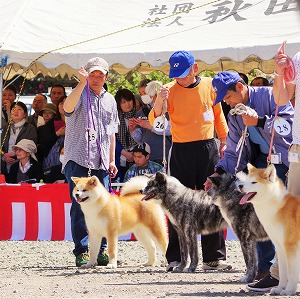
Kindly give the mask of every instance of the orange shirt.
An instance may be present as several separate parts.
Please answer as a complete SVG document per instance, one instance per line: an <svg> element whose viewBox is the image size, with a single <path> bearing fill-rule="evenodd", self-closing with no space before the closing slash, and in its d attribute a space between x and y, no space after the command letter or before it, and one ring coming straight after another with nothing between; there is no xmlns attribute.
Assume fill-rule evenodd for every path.
<svg viewBox="0 0 300 299"><path fill-rule="evenodd" d="M170 119L172 138L173 142L183 143L184 142L188 142L211 139L214 137L214 131L215 129L219 138L226 138L228 131L228 129L225 117L222 111L221 103L219 103L215 106L213 105L215 101L216 95L212 85L212 78L202 77L200 82L195 88L185 88L181 86L174 81L166 85L171 90L167 102L167 109ZM204 112L209 111L213 113L214 119L208 120L204 120ZM154 112L152 108L148 117L151 124L153 125L154 119Z"/></svg>

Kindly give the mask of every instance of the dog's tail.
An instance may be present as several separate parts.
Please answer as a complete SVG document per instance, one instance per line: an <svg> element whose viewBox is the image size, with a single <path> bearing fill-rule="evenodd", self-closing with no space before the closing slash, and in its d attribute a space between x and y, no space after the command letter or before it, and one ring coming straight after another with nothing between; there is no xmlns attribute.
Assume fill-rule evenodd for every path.
<svg viewBox="0 0 300 299"><path fill-rule="evenodd" d="M141 175L142 176L137 176L132 178L124 184L121 190L120 195L123 196L130 194L139 193L142 188L143 190L146 186L149 179L147 176Z"/></svg>

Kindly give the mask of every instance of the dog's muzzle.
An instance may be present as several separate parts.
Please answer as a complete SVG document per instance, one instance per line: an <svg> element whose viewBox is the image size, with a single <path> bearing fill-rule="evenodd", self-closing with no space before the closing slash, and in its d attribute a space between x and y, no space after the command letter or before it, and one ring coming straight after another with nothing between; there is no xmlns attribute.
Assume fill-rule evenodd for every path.
<svg viewBox="0 0 300 299"><path fill-rule="evenodd" d="M148 193L150 194L146 194L142 199L142 201L145 200L146 201L151 199L155 197L155 194L153 193ZM143 194L142 191L141 193Z"/></svg>
<svg viewBox="0 0 300 299"><path fill-rule="evenodd" d="M75 194L76 202L80 203L85 201L90 197L87 197L81 198L79 194Z"/></svg>
<svg viewBox="0 0 300 299"><path fill-rule="evenodd" d="M242 205L250 201L257 193L258 192L248 192L248 193L244 195L241 199L239 203Z"/></svg>

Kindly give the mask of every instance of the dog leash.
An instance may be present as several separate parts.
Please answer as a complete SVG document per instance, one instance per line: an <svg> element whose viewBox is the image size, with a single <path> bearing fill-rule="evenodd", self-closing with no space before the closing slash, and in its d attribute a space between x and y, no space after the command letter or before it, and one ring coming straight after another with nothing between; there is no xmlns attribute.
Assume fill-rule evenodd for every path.
<svg viewBox="0 0 300 299"><path fill-rule="evenodd" d="M253 109L241 103L238 103L235 107L230 110L229 113L232 115L242 115L257 116L257 112ZM249 135L248 131L247 133L248 126L245 126L245 128L242 132L242 137L239 142L237 146L239 147L239 153L237 163L235 169L235 175L237 173L241 158L242 152L245 142L246 137L250 136Z"/></svg>
<svg viewBox="0 0 300 299"><path fill-rule="evenodd" d="M272 125L272 129L270 143L269 151L267 159L267 164L269 165L271 164L271 160L272 148L275 152L275 149L273 149L274 136L275 130L274 123L275 125L275 120L277 119L278 113L278 105L276 105L275 115L273 121Z"/></svg>
<svg viewBox="0 0 300 299"><path fill-rule="evenodd" d="M166 110L166 101L164 101L163 106L163 115L162 113L163 121L163 158L162 162L163 166L163 171L166 175L167 166L166 155L166 123L166 114L165 116Z"/></svg>
<svg viewBox="0 0 300 299"><path fill-rule="evenodd" d="M276 71L274 72L275 76L283 76L283 80L288 83L289 82L293 81L295 77L295 68L292 60L290 57L286 56L287 65L285 67L283 71L283 74L278 74ZM271 157L274 139L275 127L275 122L278 116L278 105L276 105L275 115L273 120L272 127L272 131L271 135L270 146L268 155L267 160L268 166L271 162ZM282 44L278 50L278 55L283 54L285 54L285 50L286 40L284 40Z"/></svg>
<svg viewBox="0 0 300 299"><path fill-rule="evenodd" d="M87 98L87 116L88 124L87 122L88 128L87 126L88 140L88 177L92 176L91 175L91 171L90 154L90 131L93 130L95 131L96 128L94 118L93 116L91 103L90 96L90 91L88 83L88 78L86 78ZM98 150L100 157L100 162L103 166L106 172L109 174L109 172L104 163L103 162L102 156L101 154L101 150L98 138L96 138L96 142ZM108 176L108 182L109 192L112 192L112 189L110 176ZM92 128L91 126L92 124Z"/></svg>

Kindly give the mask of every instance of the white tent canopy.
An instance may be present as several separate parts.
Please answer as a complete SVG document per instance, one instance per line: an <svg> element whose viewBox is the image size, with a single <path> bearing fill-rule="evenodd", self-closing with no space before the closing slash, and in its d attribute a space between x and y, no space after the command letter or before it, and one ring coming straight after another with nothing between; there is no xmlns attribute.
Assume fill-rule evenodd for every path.
<svg viewBox="0 0 300 299"><path fill-rule="evenodd" d="M20 74L29 67L28 79L40 73L51 76L73 74L92 57L99 56L107 60L111 68L124 75L133 68L143 73L149 73L154 70L168 71L168 58L175 50L186 49L193 53L199 65L199 71L206 70L218 71L232 69L246 73L257 67L267 73L273 72L273 57L283 40L287 40L286 54L293 56L300 48L300 34L299 5L297 1L271 0L190 0L159 0L155 1L143 0L53 0L49 1L33 0L1 0L0 5L0 58L8 57L7 64L2 70L4 79L8 79L16 74Z"/></svg>

